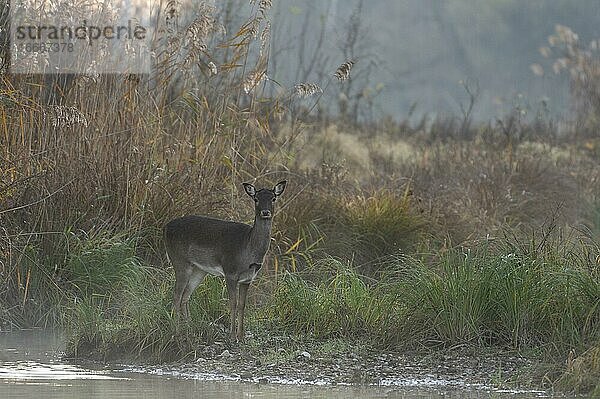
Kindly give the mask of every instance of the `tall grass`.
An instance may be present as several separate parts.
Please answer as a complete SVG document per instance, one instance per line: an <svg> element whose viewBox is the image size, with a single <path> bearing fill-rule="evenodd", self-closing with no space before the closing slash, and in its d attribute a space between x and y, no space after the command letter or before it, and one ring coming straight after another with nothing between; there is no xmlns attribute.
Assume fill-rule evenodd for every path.
<svg viewBox="0 0 600 399"><path fill-rule="evenodd" d="M372 287L349 265L333 259L326 259L313 266L319 269L320 279L306 279L289 273L284 277L265 310L265 319L272 320L272 327L296 333L309 334L318 338L339 337L364 337L374 333L383 334L390 328L396 327L389 322L390 318L396 320L402 316L402 312L397 307L394 295L386 295L383 289Z"/></svg>
<svg viewBox="0 0 600 399"><path fill-rule="evenodd" d="M288 249L296 244L307 256L310 251L310 257L304 256L300 264L302 268L325 256L332 257L362 265L362 273L371 275L377 273L378 269L377 265L381 260L403 251L413 251L428 233L427 223L432 221L418 209L418 205L410 193L410 185L403 185L394 189L373 190L350 187L345 191L307 180L307 189L298 195L278 218L275 236L278 241L288 243L280 248L284 255L280 257L284 266L290 257ZM292 262L292 272L298 268L297 262Z"/></svg>
<svg viewBox="0 0 600 399"><path fill-rule="evenodd" d="M283 279L268 308L275 325L292 332L313 334L319 337L342 336L352 337L365 336L381 344L408 346L426 343L439 346L466 345L480 347L492 345L520 349L546 347L550 351L563 351L567 348L581 348L599 338L600 308L600 277L594 260L567 248L570 244L565 243L556 247L549 245L537 252L514 252L507 243L490 245L471 250L454 248L431 263L403 257L382 265L389 273L376 281L357 274L355 267L330 259L315 265L320 277L289 275ZM593 248L581 246L576 251L588 251Z"/></svg>
<svg viewBox="0 0 600 399"><path fill-rule="evenodd" d="M122 281L118 289L109 290L104 294L91 295L71 305L66 313L70 316L65 325L69 330L68 354L72 356L101 358L141 358L158 361L180 359L190 355L201 343L210 342L223 334L222 321L226 313L226 309L223 283L220 279L208 278L195 293L190 304L192 316L188 322L182 322L172 311L172 296L174 280L171 271L143 266L133 263L133 273Z"/></svg>
<svg viewBox="0 0 600 399"><path fill-rule="evenodd" d="M20 75L0 74L0 225L0 246L3 262L1 304L2 312L39 305L27 300L30 294L29 281L43 281L48 285L55 284L55 277L64 278L80 295L86 295L120 272L119 268L132 256L97 240L90 240L83 259L73 257L80 250L71 246L70 236L117 236L121 234L144 241L133 251L156 264L164 263L160 242L162 226L171 218L188 213L204 213L243 220L250 219L250 208L243 206L235 187L242 181L286 171L285 164L290 156L283 143L290 143L290 137L278 137L270 128L272 116L262 104L280 107L282 99L260 99L259 81L244 89L252 70L266 69L267 35L258 40L250 26L261 31L269 24L268 8L254 7L240 26L227 26L232 36L223 38L217 9L204 3L190 21L179 3L169 1L161 23L163 35L156 41L156 76L120 75L74 75L69 78L59 75ZM37 316L29 317L26 309L22 318L10 322L20 325L37 323ZM218 74L205 75L206 67L218 64ZM93 5L81 4L82 9L94 12Z"/></svg>
<svg viewBox="0 0 600 399"><path fill-rule="evenodd" d="M600 283L598 275L589 259L581 259L577 254L559 254L560 249L549 248L538 257L530 253L508 252L504 246L501 251L488 249L455 253L445 257L436 269L418 273L410 283L412 292L418 295L411 298L413 314L419 320L419 324L430 326L432 330L424 331L425 337L442 343L451 344L474 342L480 345L491 344L508 345L515 348L531 348L540 345L548 345L558 347L580 347L596 337L600 312Z"/></svg>

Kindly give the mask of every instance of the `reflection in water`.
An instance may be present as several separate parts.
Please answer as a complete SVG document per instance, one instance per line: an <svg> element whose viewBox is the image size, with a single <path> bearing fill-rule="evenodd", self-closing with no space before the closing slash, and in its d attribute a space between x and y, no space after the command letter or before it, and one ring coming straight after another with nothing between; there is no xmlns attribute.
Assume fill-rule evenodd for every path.
<svg viewBox="0 0 600 399"><path fill-rule="evenodd" d="M55 332L32 330L9 333L0 333L0 398L22 399L55 398L115 399L124 398L265 398L345 398L352 397L356 399L387 398L405 398L409 399L430 398L530 398L539 397L532 393L520 395L504 395L497 393L492 394L480 391L459 391L441 387L439 389L393 388L293 386L283 385L243 383L228 381L206 381L193 376L178 376L188 378L177 378L172 374L162 374L143 372L133 372L134 368L121 368L98 365L75 365L60 361L63 350L63 337Z"/></svg>
<svg viewBox="0 0 600 399"><path fill-rule="evenodd" d="M65 364L45 364L32 361L20 361L16 362L3 362L0 366L0 380L55 380L64 380L81 379L85 380L96 379L125 379L107 375L107 372L100 372L84 369L77 366Z"/></svg>

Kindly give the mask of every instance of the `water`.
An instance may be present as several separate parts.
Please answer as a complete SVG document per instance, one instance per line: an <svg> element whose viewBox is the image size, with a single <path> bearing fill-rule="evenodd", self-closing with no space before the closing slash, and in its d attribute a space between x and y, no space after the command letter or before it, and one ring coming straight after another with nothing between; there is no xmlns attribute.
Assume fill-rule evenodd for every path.
<svg viewBox="0 0 600 399"><path fill-rule="evenodd" d="M61 360L64 348L62 335L51 331L29 330L9 333L0 333L0 398L25 398L29 399L52 398L118 399L123 398L201 398L205 399L222 398L349 398L359 399L376 398L405 398L409 399L426 398L534 398L541 397L540 392L516 393L486 392L482 390L459 390L443 386L423 387L359 387L337 386L308 386L244 383L232 381L209 381L214 378L187 376L183 378L174 374L167 374L149 370L145 372L135 372L130 370L144 370L130 366L75 363Z"/></svg>

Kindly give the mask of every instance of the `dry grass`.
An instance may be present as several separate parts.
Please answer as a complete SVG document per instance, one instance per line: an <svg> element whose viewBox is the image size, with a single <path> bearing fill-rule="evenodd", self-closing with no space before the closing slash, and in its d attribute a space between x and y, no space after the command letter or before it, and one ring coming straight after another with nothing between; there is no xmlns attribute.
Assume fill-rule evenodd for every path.
<svg viewBox="0 0 600 399"><path fill-rule="evenodd" d="M268 185L282 176L300 172L290 170L299 147L297 143L302 124L295 120L282 120L295 94L310 95L322 91L317 84L301 83L270 99L263 94L263 85L270 84L267 72L270 34L270 2L261 1L249 8L250 15L237 26L222 26L228 15L203 2L190 18L179 2L166 2L155 47L156 75L11 75L3 72L0 76L0 245L2 251L2 310L18 308L23 313L28 306L35 306L28 283L34 264L39 275L52 286L69 256L68 238L119 235L122 231L136 240L138 252L156 265L164 263L160 231L165 222L176 216L193 213L247 221L251 221L251 210L237 190L240 182L259 179L261 184ZM292 123L292 130L279 129L277 123Z"/></svg>
<svg viewBox="0 0 600 399"><path fill-rule="evenodd" d="M574 351L569 354L567 361L567 369L558 381L558 386L569 391L580 394L589 394L589 397L595 398L600 396L600 346L596 345L591 347L579 355L576 355Z"/></svg>
<svg viewBox="0 0 600 399"><path fill-rule="evenodd" d="M217 48L218 23L214 21L214 7L206 6L200 10L196 18L178 31L165 30L166 51L157 51L158 81L135 75L69 76L54 75L34 76L4 74L0 76L0 191L0 215L2 227L3 297L9 303L20 303L22 309L30 303L32 292L24 288L23 276L31 274L23 259L28 256L51 282L60 272L61 264L47 265L45 260L59 248L63 236L126 233L143 240L141 251L155 261L161 260L160 227L171 218L188 213L205 213L228 218L248 219L251 209L242 205L236 187L239 182L259 177L278 178L278 170L285 172L285 163L289 156L269 127L269 115L263 114L254 97L240 98L242 88L239 84L254 55L254 38L249 37L245 27L233 30L235 39L227 39ZM185 79L191 75L202 76L203 67L219 61L220 74L199 79ZM267 8L262 4L249 19L254 21L260 12L260 26L267 23ZM26 248L34 248L35 256L26 255ZM232 67L242 59L246 59L244 66ZM167 18L175 18L179 13L166 13ZM263 61L258 56L256 67Z"/></svg>

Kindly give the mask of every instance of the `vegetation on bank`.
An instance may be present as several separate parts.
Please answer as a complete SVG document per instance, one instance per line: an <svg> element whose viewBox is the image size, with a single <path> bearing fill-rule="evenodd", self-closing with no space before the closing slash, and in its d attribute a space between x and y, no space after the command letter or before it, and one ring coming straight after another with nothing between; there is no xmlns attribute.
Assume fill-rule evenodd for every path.
<svg viewBox="0 0 600 399"><path fill-rule="evenodd" d="M403 350L457 346L507 348L545 358L553 366L544 377L566 390L598 391L600 328L600 141L594 129L595 102L584 102L588 117L571 131L559 132L553 122L537 116L526 120L521 107L493 124L475 126L468 118L441 118L413 123L383 120L375 124L356 125L343 118L311 120L321 88L306 84L285 89L272 99L260 94L265 79L267 44L267 10L257 8L231 39L217 40L213 7L206 6L192 33L203 35L190 42L167 26L169 51L157 52L157 80L151 85L136 76L77 76L64 81L38 76L0 74L0 328L61 324L69 330L69 354L107 358L130 356L158 361L185 358L201 343L223 339L228 317L222 280L209 277L192 296L190 323L177 320L170 311L174 276L164 256L161 227L173 217L193 213L249 221L253 210L238 185L255 178L265 187L283 176L290 180L290 192L275 217L274 239L262 277L250 291L250 330L323 339L356 337L376 347ZM344 63L323 86L343 84L353 65ZM573 38L563 30L553 43L571 47ZM576 57L577 67L586 62L585 54ZM222 67L215 76L210 63Z"/></svg>
<svg viewBox="0 0 600 399"><path fill-rule="evenodd" d="M476 349L496 348L528 354L544 364L561 363L566 356L567 365L536 369L539 377L558 382L558 386L585 392L592 390L597 382L597 346L600 339L600 278L595 258L599 248L590 242L557 241L546 237L532 238L526 242L514 242L506 238L490 238L471 247L453 248L443 253L416 257L397 253L377 263L369 275L363 275L359 265L325 256L297 272L276 273L272 268L259 280L251 293L250 331L255 334L304 336L319 340L338 339L357 340L379 349L416 350L465 346ZM70 330L69 355L109 359L137 358L155 361L176 360L193 356L197 347L208 342L227 340L227 313L225 288L221 279L209 277L192 297L190 323L180 322L171 312L173 277L170 270L144 266L132 260L125 276L117 276L103 291L70 306L68 325Z"/></svg>

